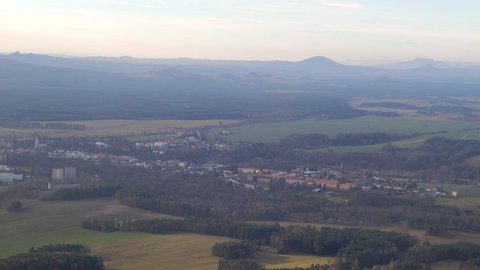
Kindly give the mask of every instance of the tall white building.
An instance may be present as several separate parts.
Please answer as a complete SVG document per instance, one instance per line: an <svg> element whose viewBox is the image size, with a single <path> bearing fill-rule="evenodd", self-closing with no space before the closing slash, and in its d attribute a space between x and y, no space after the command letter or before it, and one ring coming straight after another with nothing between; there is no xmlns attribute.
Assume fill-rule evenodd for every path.
<svg viewBox="0 0 480 270"><path fill-rule="evenodd" d="M57 181L61 181L64 180L64 169L62 168L53 168L52 171L52 179Z"/></svg>
<svg viewBox="0 0 480 270"><path fill-rule="evenodd" d="M76 178L76 168L74 167L68 167L64 168L53 168L52 171L52 179L58 181L60 181L72 179Z"/></svg>
<svg viewBox="0 0 480 270"><path fill-rule="evenodd" d="M74 167L68 167L64 169L64 179L72 179L76 178L76 168Z"/></svg>

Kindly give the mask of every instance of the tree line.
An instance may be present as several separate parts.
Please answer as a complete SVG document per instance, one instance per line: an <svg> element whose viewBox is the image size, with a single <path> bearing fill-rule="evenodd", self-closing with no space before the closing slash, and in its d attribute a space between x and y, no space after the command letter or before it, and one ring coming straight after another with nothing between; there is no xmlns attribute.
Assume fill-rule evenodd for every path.
<svg viewBox="0 0 480 270"><path fill-rule="evenodd" d="M407 260L415 262L426 263L430 263L441 260L464 261L477 266L480 268L480 245L472 243L465 242L461 242L450 244L431 244L427 242L416 246L408 252L407 256Z"/></svg>
<svg viewBox="0 0 480 270"><path fill-rule="evenodd" d="M234 238L244 240L257 240L264 244L269 244L271 236L275 232L283 230L283 228L277 224L272 225L260 224L237 222L219 219L212 219L189 218L185 219L143 219L129 220L131 219L117 221L115 220L98 220L84 221L80 224L83 229L87 229L106 232L114 232L118 231L131 232L165 233L182 232L194 233L219 236Z"/></svg>
<svg viewBox="0 0 480 270"><path fill-rule="evenodd" d="M24 270L28 269L43 270L50 270L54 269L65 270L104 270L103 260L101 257L90 255L88 248L77 244L60 244L58 245L51 245L38 248L32 248L26 253L13 256L6 259L0 260L0 270Z"/></svg>
<svg viewBox="0 0 480 270"><path fill-rule="evenodd" d="M140 186L129 187L119 190L116 194L116 199L127 205L151 211L185 217L241 219L269 220L276 221L288 219L288 213L278 207L274 206L272 202L260 194L243 190L234 189L228 184L216 178L200 177L196 177L182 178L177 176L165 179L159 179L151 184L148 188Z"/></svg>
<svg viewBox="0 0 480 270"><path fill-rule="evenodd" d="M218 257L229 260L236 259L244 259L252 256L255 252L255 251L259 249L259 245L255 245L253 242L247 241L230 241L228 242L215 244L212 248L212 255Z"/></svg>
<svg viewBox="0 0 480 270"><path fill-rule="evenodd" d="M90 186L85 186L73 188L62 189L55 191L49 195L44 199L49 200L62 200L66 201L81 200L98 198L107 197L114 197L116 193L122 187L117 185L92 185Z"/></svg>
<svg viewBox="0 0 480 270"><path fill-rule="evenodd" d="M378 264L379 265L386 264L393 260L398 259L402 253L406 251L411 247L416 244L417 239L407 234L390 232L354 229L350 228L342 229L323 227L319 229L309 226L289 226L283 232L272 235L272 245L277 248L282 253L304 253L313 254L321 256L336 256L342 258L351 262L361 269L364 267L371 267Z"/></svg>

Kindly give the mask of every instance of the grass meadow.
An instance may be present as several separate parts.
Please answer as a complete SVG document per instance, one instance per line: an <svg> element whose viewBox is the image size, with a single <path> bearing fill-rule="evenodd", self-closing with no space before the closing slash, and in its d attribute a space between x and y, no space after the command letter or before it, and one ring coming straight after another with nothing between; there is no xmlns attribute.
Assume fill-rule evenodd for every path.
<svg viewBox="0 0 480 270"><path fill-rule="evenodd" d="M98 244L107 243L129 239L136 238L143 234L132 233L106 233L84 230L80 228L81 221L88 219L92 219L101 217L122 218L133 218L153 215L152 213L124 206L112 200L100 200L65 202L53 202L23 201L25 207L25 211L18 213L9 213L5 210L7 205L1 205L0 210L0 258L4 258L16 254L25 252L32 247L36 247L48 244L65 243L79 243L91 246Z"/></svg>
<svg viewBox="0 0 480 270"><path fill-rule="evenodd" d="M156 134L177 129L199 128L209 126L218 126L220 121L224 124L230 124L235 123L235 121L229 120L91 120L89 121L67 121L49 122L52 123L62 123L79 125L83 125L87 128L84 130L69 130L47 129L24 129L0 128L0 135L35 136L60 137L70 137L74 136L78 137L97 136L148 136L144 134Z"/></svg>
<svg viewBox="0 0 480 270"><path fill-rule="evenodd" d="M480 206L480 185L466 185L452 184L430 183L419 183L418 187L434 189L435 188L439 188L449 193L453 191L457 191L459 195L458 198L448 198L436 199L437 204L446 205L456 206L461 208L474 209L478 209Z"/></svg>
<svg viewBox="0 0 480 270"><path fill-rule="evenodd" d="M363 132L367 133L380 132L412 135L416 134L421 135L432 135L444 136L454 138L474 138L474 134L480 138L480 122L449 120L421 118L406 118L398 117L394 118L376 117L363 117L359 118L334 120L323 120L307 119L291 121L259 123L235 126L227 129L231 134L226 135L225 138L231 141L272 142L293 134L303 134L316 133L331 136L341 133L356 133Z"/></svg>

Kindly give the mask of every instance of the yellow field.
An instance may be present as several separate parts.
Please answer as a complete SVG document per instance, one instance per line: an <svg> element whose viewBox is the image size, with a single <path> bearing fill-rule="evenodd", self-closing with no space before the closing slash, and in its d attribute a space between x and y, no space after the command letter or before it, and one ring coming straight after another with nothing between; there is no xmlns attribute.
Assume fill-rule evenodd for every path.
<svg viewBox="0 0 480 270"><path fill-rule="evenodd" d="M439 262L432 264L432 270L456 270L460 269L460 263L458 262L446 261L442 261L440 262Z"/></svg>
<svg viewBox="0 0 480 270"><path fill-rule="evenodd" d="M466 161L467 164L474 167L480 167L480 156L475 156L471 158Z"/></svg>
<svg viewBox="0 0 480 270"><path fill-rule="evenodd" d="M102 245L94 246L92 252L104 257L106 268L114 270L158 269L181 270L185 269L194 270L209 270L216 269L218 265L218 258L211 256L211 247L216 243L224 242L229 240L228 238L190 234L173 234L169 235L149 235L144 237Z"/></svg>
<svg viewBox="0 0 480 270"><path fill-rule="evenodd" d="M220 243L232 240L224 237L190 234L167 234L165 235L149 235L144 237L117 242L109 244L98 245L93 247L93 252L104 257L106 268L113 270L159 269L178 270L188 269L191 270L212 270L217 268L219 259L211 255L211 247L216 243ZM321 257L309 255L278 255L272 248L258 252L252 260L265 265L269 268L294 267L310 266L312 264L325 264L334 262L334 258L330 257Z"/></svg>
<svg viewBox="0 0 480 270"><path fill-rule="evenodd" d="M295 254L291 254L285 255L276 253L276 250L268 248L270 249L261 250L262 252L257 253L253 259L255 261L263 265L267 268L287 268L304 267L308 267L314 264L333 264L335 260L335 257L323 257L311 255Z"/></svg>
<svg viewBox="0 0 480 270"><path fill-rule="evenodd" d="M152 134L179 129L197 128L209 126L218 126L220 121L225 124L231 124L236 122L232 120L92 120L90 121L66 121L46 122L49 123L62 123L80 125L84 125L87 130L62 130L40 129L20 129L0 128L0 135L19 135L30 136L35 135L39 136L62 137L76 136L80 137L89 136L129 136L145 134Z"/></svg>

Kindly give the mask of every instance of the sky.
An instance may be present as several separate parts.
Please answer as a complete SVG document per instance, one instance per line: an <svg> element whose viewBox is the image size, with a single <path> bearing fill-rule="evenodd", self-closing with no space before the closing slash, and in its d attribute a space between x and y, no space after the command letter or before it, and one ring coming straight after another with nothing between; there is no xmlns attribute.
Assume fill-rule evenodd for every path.
<svg viewBox="0 0 480 270"><path fill-rule="evenodd" d="M37 53L78 56L130 56L146 58L173 58L182 57L212 59L271 60L298 60L314 56L325 56L344 63L375 63L420 58L430 58L443 61L480 62L480 1L476 0L270 0L70 0L0 0L0 52L7 53L18 51L28 53Z"/></svg>

